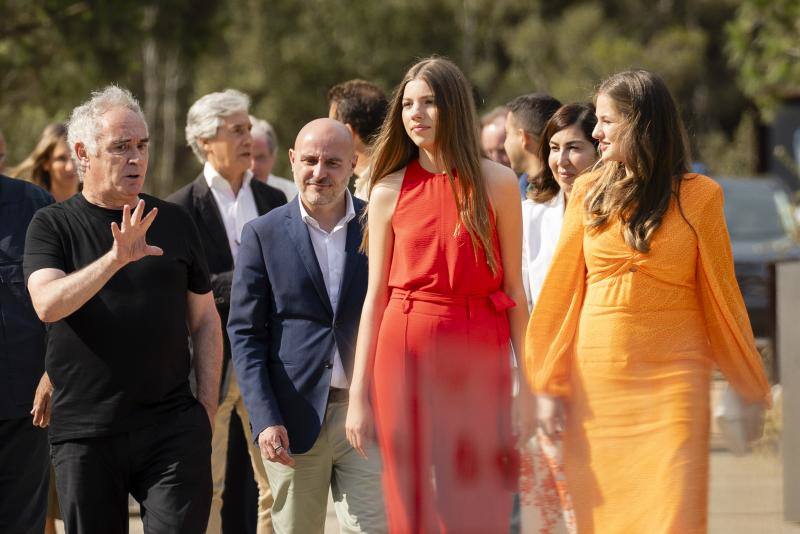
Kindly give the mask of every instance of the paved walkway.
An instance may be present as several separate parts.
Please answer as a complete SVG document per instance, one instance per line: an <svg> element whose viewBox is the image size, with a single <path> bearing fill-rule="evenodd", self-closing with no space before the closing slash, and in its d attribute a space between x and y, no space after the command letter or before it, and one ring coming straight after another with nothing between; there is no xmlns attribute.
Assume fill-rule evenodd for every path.
<svg viewBox="0 0 800 534"><path fill-rule="evenodd" d="M716 451L711 453L711 469L709 515L709 532L723 534L800 534L800 524L787 523L783 521L782 467L778 456L753 453L742 457L736 457L726 451Z"/></svg>
<svg viewBox="0 0 800 534"><path fill-rule="evenodd" d="M711 454L711 464L709 530L710 534L800 534L800 524L785 523L782 519L782 471L779 457L774 455L751 454L741 457L736 457L724 450L714 450ZM330 505L324 534L336 534L338 530L335 514ZM130 534L143 534L141 523L138 517L131 517ZM59 532L63 534L63 528L59 522Z"/></svg>

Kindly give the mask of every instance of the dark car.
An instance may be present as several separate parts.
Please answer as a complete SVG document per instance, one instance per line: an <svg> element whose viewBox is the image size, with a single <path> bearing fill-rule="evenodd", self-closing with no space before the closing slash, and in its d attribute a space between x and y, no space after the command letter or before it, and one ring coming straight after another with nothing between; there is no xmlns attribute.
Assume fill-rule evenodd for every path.
<svg viewBox="0 0 800 534"><path fill-rule="evenodd" d="M778 179L769 177L759 178L715 178L723 188L725 196L725 216L731 239L736 275L748 312L755 336L759 338L767 338L774 343L775 327L775 290L774 265L779 262L800 260L800 235L794 219L789 193Z"/></svg>

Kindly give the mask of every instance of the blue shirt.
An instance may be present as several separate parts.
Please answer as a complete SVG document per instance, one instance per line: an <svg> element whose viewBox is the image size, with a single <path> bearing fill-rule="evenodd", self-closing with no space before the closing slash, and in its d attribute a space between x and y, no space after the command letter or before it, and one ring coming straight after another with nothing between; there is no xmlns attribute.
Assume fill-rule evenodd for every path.
<svg viewBox="0 0 800 534"><path fill-rule="evenodd" d="M44 369L45 346L44 341L45 329L34 311L25 283L22 264L26 230L35 212L40 208L52 203L53 199L46 191L30 183L0 175L0 420L29 417L35 390Z"/></svg>
<svg viewBox="0 0 800 534"><path fill-rule="evenodd" d="M521 196L524 201L527 197L528 177L528 173L522 173L519 177L519 184Z"/></svg>

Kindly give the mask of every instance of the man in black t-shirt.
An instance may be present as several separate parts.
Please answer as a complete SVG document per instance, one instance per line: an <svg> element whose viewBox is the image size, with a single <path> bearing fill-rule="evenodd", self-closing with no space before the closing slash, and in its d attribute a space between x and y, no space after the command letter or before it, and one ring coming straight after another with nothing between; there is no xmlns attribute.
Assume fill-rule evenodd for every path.
<svg viewBox="0 0 800 534"><path fill-rule="evenodd" d="M83 192L66 201L38 211L27 231L24 265L27 284L36 313L48 325L46 367L54 387L50 433L58 494L67 533L127 532L127 493L140 501L145 533L199 533L205 530L211 497L210 458L211 425L217 404L222 343L220 321L214 305L206 264L196 227L184 209L141 193L148 162L148 132L140 107L128 91L110 85L71 113L68 140L84 182ZM188 381L190 361L187 333L192 340L198 399L193 398Z"/></svg>

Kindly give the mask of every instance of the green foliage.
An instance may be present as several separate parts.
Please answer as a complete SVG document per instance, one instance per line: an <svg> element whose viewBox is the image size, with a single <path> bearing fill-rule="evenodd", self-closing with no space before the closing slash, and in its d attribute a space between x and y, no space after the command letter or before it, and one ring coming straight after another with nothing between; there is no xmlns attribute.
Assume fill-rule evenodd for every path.
<svg viewBox="0 0 800 534"><path fill-rule="evenodd" d="M757 168L757 155L754 149L757 145L757 130L758 120L756 115L752 110L743 114L740 123L731 137L721 131L713 131L703 137L700 143L700 151L705 156L703 160L707 167L710 174L718 176L751 176L756 174Z"/></svg>
<svg viewBox="0 0 800 534"><path fill-rule="evenodd" d="M737 78L745 93L754 100L765 118L769 119L781 99L800 96L800 3L796 0L743 0L736 13L736 17L725 26L729 37L727 52L731 63L737 70Z"/></svg>
<svg viewBox="0 0 800 534"><path fill-rule="evenodd" d="M729 154L754 153L756 144L746 145L736 128L750 119L742 115L751 106L733 81L737 75L747 95L760 104L797 85L797 26L800 17L796 0L748 0L737 11L737 0L612 0L547 2L542 0L385 0L377 3L358 0L175 0L167 3L149 0L0 0L0 126L8 137L11 165L23 158L47 122L62 119L95 88L114 82L129 88L142 100L153 140L148 186L153 193L164 195L193 178L200 169L182 139L186 112L197 96L232 86L252 95L253 113L274 123L282 143L277 172L289 173L285 150L302 124L327 112L326 91L334 84L353 77L369 79L391 92L413 60L436 53L455 60L474 83L485 110L523 93L547 90L563 101L589 100L598 82L615 71L641 66L663 74L681 106L698 153L714 169L717 161L728 161L726 147L738 146ZM726 49L739 73L724 61Z"/></svg>
<svg viewBox="0 0 800 534"><path fill-rule="evenodd" d="M255 0L231 0L215 51L200 61L195 86L194 96L235 86L253 96L253 113L273 123L284 147L292 142L300 126L312 118L328 115L326 96L328 88L344 80L357 77L372 80L388 92L415 58L437 52L454 50L459 30L442 2L392 0L366 3L355 0L317 0L302 4L289 0L262 2ZM429 25L419 23L426 20L440 20L444 23L433 33ZM286 158L281 158L278 168L288 173Z"/></svg>

